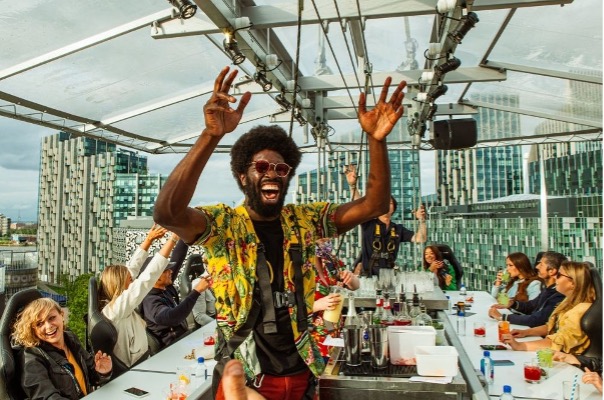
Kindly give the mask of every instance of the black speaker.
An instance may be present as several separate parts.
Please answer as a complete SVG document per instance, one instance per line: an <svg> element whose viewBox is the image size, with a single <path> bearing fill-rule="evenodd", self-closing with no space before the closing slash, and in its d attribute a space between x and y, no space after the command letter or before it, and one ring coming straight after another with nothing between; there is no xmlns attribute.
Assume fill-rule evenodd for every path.
<svg viewBox="0 0 604 400"><path fill-rule="evenodd" d="M450 119L434 121L433 126L433 137L432 142L434 149L443 150L448 150L468 148L477 144L477 130L476 121L470 117L465 119Z"/></svg>

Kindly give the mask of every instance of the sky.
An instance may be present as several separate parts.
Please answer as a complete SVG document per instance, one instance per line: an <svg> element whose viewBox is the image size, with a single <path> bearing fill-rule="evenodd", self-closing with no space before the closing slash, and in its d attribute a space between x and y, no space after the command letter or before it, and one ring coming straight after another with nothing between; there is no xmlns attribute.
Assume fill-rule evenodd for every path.
<svg viewBox="0 0 604 400"><path fill-rule="evenodd" d="M10 218L14 222L20 221L24 222L37 220L40 144L43 137L58 133L57 131L12 119L0 117L0 213ZM206 171L212 171L211 174L202 174L191 204L207 204L221 202L232 205L242 201L242 195L230 171L228 154L214 154L208 163ZM171 154L155 155L147 154L149 171L153 173L169 174L175 166L182 159L183 154ZM422 190L425 195L434 192L434 168L433 157L423 151L420 155L422 163ZM317 163L315 154L304 154L298 172L308 171L316 168ZM289 189L293 193L294 188L292 184Z"/></svg>

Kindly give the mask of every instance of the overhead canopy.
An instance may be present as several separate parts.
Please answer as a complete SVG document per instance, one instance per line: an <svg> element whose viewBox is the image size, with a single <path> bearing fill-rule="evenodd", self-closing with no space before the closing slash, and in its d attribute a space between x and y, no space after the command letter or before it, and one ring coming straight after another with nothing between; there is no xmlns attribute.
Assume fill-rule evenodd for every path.
<svg viewBox="0 0 604 400"><path fill-rule="evenodd" d="M509 124L479 126L478 146L602 139L602 0L594 0L351 0L277 1L259 0L196 0L197 13L186 20L165 0L110 1L80 0L29 0L5 3L0 9L0 115L75 134L99 138L149 153L185 152L203 128L203 105L210 94L218 71L232 62L224 48L225 32L234 37L247 60L237 66L241 71L233 93L254 92L239 130L222 141L218 151L226 151L242 131L258 123L293 123L293 138L306 151L315 151L315 137L321 137L333 149L356 149L361 136L356 119L357 94L367 85L377 91L367 97L372 104L386 76L408 81L406 116L388 141L393 148L430 148L430 120L478 115L485 110L498 110L519 120L512 131ZM266 93L257 82L260 73L273 83ZM449 90L433 100L429 93L445 83ZM462 65L446 73L437 73L455 63L454 56Z"/></svg>

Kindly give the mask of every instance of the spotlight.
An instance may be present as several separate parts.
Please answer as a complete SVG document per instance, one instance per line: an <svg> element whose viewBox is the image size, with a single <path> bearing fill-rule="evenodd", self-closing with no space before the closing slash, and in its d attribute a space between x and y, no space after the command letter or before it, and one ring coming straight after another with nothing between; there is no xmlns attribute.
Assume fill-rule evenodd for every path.
<svg viewBox="0 0 604 400"><path fill-rule="evenodd" d="M462 17L455 29L448 34L448 36L454 43L460 44L463 39L469 30L474 27L479 20L477 16L474 12L469 12L466 16Z"/></svg>
<svg viewBox="0 0 604 400"><path fill-rule="evenodd" d="M183 19L188 19L194 16L197 10L197 5L192 4L190 0L168 0L170 4L174 7L179 10L180 16Z"/></svg>
<svg viewBox="0 0 604 400"><path fill-rule="evenodd" d="M447 73L457 69L461 64L461 60L455 57L451 57L448 61L433 68L438 75L443 75Z"/></svg>
<svg viewBox="0 0 604 400"><path fill-rule="evenodd" d="M302 115L300 109L296 108L296 109L293 116L300 125L301 126L303 126L307 124L307 122Z"/></svg>
<svg viewBox="0 0 604 400"><path fill-rule="evenodd" d="M418 93L417 97L417 101L421 102L430 103L437 99L439 97L446 93L448 89L448 85L440 85L435 88L430 92L429 93L423 92Z"/></svg>
<svg viewBox="0 0 604 400"><path fill-rule="evenodd" d="M273 86L272 82L269 80L263 72L258 72L254 74L254 78L255 82L259 84L262 88L264 92L267 92L271 90Z"/></svg>
<svg viewBox="0 0 604 400"><path fill-rule="evenodd" d="M436 112L437 112L438 106L437 104L432 104L432 105L429 110L427 115L426 116L426 120L432 120Z"/></svg>
<svg viewBox="0 0 604 400"><path fill-rule="evenodd" d="M290 110L292 106L288 101L283 94L279 94L274 98L277 103L285 110Z"/></svg>
<svg viewBox="0 0 604 400"><path fill-rule="evenodd" d="M229 33L227 33L223 43L224 50L226 51L228 55L231 59L234 65L238 65L244 62L246 58L241 52L238 47L236 39Z"/></svg>
<svg viewBox="0 0 604 400"><path fill-rule="evenodd" d="M437 12L441 14L446 13L454 9L456 5L456 0L438 0L437 5Z"/></svg>

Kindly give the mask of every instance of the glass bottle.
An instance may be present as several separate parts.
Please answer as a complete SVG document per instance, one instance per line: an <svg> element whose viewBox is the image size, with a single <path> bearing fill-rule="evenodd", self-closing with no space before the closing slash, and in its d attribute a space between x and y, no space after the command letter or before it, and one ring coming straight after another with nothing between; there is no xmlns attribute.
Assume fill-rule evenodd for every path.
<svg viewBox="0 0 604 400"><path fill-rule="evenodd" d="M353 291L349 291L348 296L348 311L344 322L344 326L353 326L358 327L361 325L359 316L358 316L355 305L355 299Z"/></svg>
<svg viewBox="0 0 604 400"><path fill-rule="evenodd" d="M480 362L480 369L486 380L487 384L493 384L494 380L494 366L493 361L490 356L490 351L483 351L483 357Z"/></svg>
<svg viewBox="0 0 604 400"><path fill-rule="evenodd" d="M393 315L390 303L389 294L385 293L383 297L384 297L383 309L382 312L381 321L380 321L382 325L394 325L394 315Z"/></svg>
<svg viewBox="0 0 604 400"><path fill-rule="evenodd" d="M405 301L401 301L400 304L400 309L398 313L395 317L394 323L397 325L403 326L412 325L412 319L408 312L408 309L407 304Z"/></svg>
<svg viewBox="0 0 604 400"><path fill-rule="evenodd" d="M377 325L381 324L383 309L383 301L382 290L377 288L376 293L376 305L375 310L373 316L373 324Z"/></svg>
<svg viewBox="0 0 604 400"><path fill-rule="evenodd" d="M420 313L415 317L414 321L414 325L419 326L432 326L432 319L427 312L425 304L421 304L420 307Z"/></svg>
<svg viewBox="0 0 604 400"><path fill-rule="evenodd" d="M413 297L409 311L410 316L414 319L416 316L420 314L420 301L419 297L417 293L413 293Z"/></svg>

